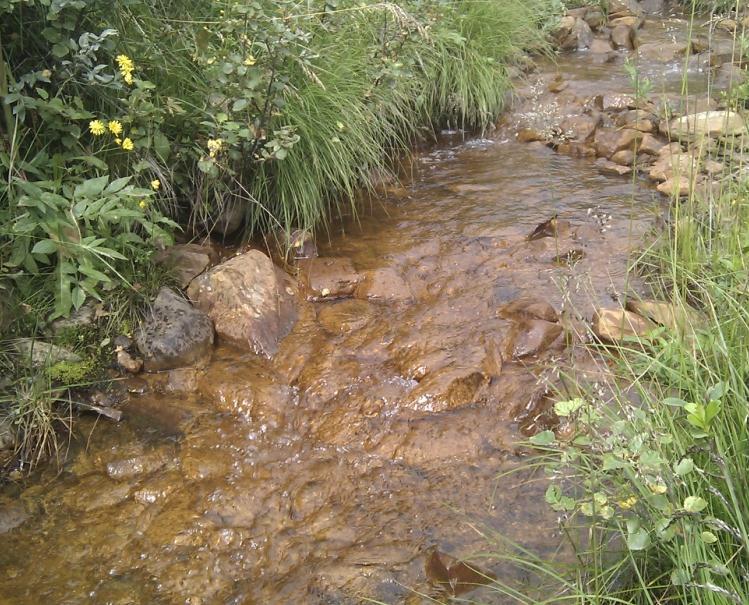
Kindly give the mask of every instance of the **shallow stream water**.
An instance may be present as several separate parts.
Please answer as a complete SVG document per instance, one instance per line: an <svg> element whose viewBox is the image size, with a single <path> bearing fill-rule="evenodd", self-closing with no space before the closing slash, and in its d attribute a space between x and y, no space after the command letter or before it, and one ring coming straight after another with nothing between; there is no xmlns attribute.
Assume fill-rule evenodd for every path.
<svg viewBox="0 0 749 605"><path fill-rule="evenodd" d="M203 372L185 372L181 385L150 380L146 393L130 397L122 424L86 421L59 476L49 468L30 483L9 487L0 502L28 517L27 522L0 536L0 603L19 605L42 603L337 604L361 603L366 596L388 603L427 603L418 593L435 594L424 568L433 549L461 559L487 547L479 531L496 532L545 557L555 556L561 542L556 519L544 503L542 477L506 473L520 466L529 452L514 444L523 436L552 425L546 388L557 383L560 368L590 365L575 337L525 359L508 359L503 348L516 323L497 314L501 306L525 296L551 303L571 335L589 320L595 305L611 306L621 293L642 287L627 271L630 254L652 225L661 202L652 188L631 178L601 175L591 159L566 157L542 145L515 142L513 112L489 138L464 139L459 133L446 133L437 149L414 156L410 181L379 196L358 218L338 221L319 255L349 258L358 271L383 269L403 279L407 290L386 303L354 299L300 305L300 318L272 361L221 347ZM530 76L549 80L558 70L570 84L566 92L582 96L628 92L622 53L615 61L599 65L586 53L574 53ZM681 89L680 64L641 63L667 93ZM558 236L528 242L526 235L555 214L561 221ZM507 581L530 581L512 566L486 562L485 569ZM660 21L649 23L641 33L645 40L666 40L670 34ZM496 593L481 588L470 595L489 603L505 603ZM575 249L574 262L553 260ZM685 22L672 21L677 35L684 35ZM695 88L700 86L699 66L694 67Z"/></svg>

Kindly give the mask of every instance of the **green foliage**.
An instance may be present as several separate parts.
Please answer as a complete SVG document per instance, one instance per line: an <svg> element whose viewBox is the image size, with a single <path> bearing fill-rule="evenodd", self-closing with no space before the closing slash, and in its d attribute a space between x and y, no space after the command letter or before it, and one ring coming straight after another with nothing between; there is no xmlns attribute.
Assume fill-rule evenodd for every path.
<svg viewBox="0 0 749 605"><path fill-rule="evenodd" d="M135 255L145 264L151 247L168 240L174 225L163 214L192 229L209 230L227 206L240 204L249 233L279 226L313 229L341 204L352 204L357 190L367 188L408 145L445 123L467 128L487 128L505 102L508 66L524 48L543 48L543 29L561 7L547 0L470 3L437 0L391 3L317 0L301 5L296 0L127 2L114 5L102 0L1 0L0 87L5 116L0 122L0 162L8 174L0 185L0 251L5 278L20 288L25 278L45 275L44 289L54 295L54 315L65 315L89 297L100 298L102 290L128 284L118 262ZM107 175L109 186L92 191ZM147 201L147 209L133 202Z"/></svg>

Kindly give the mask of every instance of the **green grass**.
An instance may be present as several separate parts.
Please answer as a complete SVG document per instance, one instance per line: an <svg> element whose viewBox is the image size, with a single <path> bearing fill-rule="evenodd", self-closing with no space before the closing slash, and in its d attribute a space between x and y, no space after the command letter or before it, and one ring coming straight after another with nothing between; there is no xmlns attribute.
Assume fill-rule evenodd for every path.
<svg viewBox="0 0 749 605"><path fill-rule="evenodd" d="M549 596L538 599L523 591L517 602L538 603L725 605L749 602L749 380L749 180L728 180L713 195L695 191L687 200L673 202L666 231L655 233L653 243L639 255L633 267L649 281L654 297L670 303L683 322L675 329L660 328L643 341L632 341L600 350L611 369L604 385L579 384L578 398L556 404L559 415L572 426L572 437L563 441L546 431L530 441L544 452L531 465L547 472L550 482L546 500L562 517L562 525L578 560L570 571L516 549L508 549L510 559L549 583ZM711 158L728 162L718 147ZM498 585L497 589L505 595L510 588Z"/></svg>

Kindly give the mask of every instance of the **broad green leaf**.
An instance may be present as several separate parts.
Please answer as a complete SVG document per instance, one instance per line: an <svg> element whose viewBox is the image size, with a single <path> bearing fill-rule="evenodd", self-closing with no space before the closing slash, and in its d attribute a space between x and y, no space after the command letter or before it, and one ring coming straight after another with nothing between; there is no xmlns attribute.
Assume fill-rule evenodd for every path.
<svg viewBox="0 0 749 605"><path fill-rule="evenodd" d="M650 544L650 537L648 532L643 528L641 528L636 531L628 535L627 544L630 550L636 551L645 550Z"/></svg>
<svg viewBox="0 0 749 605"><path fill-rule="evenodd" d="M84 197L90 197L88 198L96 197L102 193L107 185L109 178L108 174L103 176L86 180L75 188L74 195L75 198Z"/></svg>
<svg viewBox="0 0 749 605"><path fill-rule="evenodd" d="M584 405L584 401L580 398L574 398L576 399L556 402L554 405L554 410L558 417L568 417L571 415Z"/></svg>
<svg viewBox="0 0 749 605"><path fill-rule="evenodd" d="M678 462L673 471L679 476L684 476L688 474L694 470L694 461L690 458L685 458Z"/></svg>
<svg viewBox="0 0 749 605"><path fill-rule="evenodd" d="M72 291L72 303L76 310L82 306L85 301L86 296L84 291L80 287L76 286Z"/></svg>
<svg viewBox="0 0 749 605"><path fill-rule="evenodd" d="M708 544L712 544L716 542L717 542L718 538L712 532L708 531L703 531L701 534L701 538L704 543Z"/></svg>
<svg viewBox="0 0 749 605"><path fill-rule="evenodd" d="M534 445L543 447L544 446L549 446L555 443L556 440L553 431L549 430L546 430L530 437L529 441Z"/></svg>
<svg viewBox="0 0 749 605"><path fill-rule="evenodd" d="M35 254L52 254L57 252L57 244L53 240L49 239L44 239L37 242L32 248L31 252Z"/></svg>
<svg viewBox="0 0 749 605"><path fill-rule="evenodd" d="M107 185L104 192L110 194L116 193L123 189L128 183L132 177L128 176L116 179Z"/></svg>
<svg viewBox="0 0 749 605"><path fill-rule="evenodd" d="M696 496L688 496L684 501L683 506L684 510L690 513L699 513L707 507L707 502L703 498Z"/></svg>
<svg viewBox="0 0 749 605"><path fill-rule="evenodd" d="M681 569L674 569L671 574L671 581L674 586L683 586L691 581L691 576L688 571Z"/></svg>
<svg viewBox="0 0 749 605"><path fill-rule="evenodd" d="M560 488L556 485L552 484L547 489L545 493L545 501L549 504L554 504L559 502L561 496L561 492Z"/></svg>

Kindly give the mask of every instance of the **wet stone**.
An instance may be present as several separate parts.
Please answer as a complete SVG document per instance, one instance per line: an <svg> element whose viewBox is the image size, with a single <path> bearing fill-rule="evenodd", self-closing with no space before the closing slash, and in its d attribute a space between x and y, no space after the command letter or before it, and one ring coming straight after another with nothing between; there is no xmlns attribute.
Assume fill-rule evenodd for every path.
<svg viewBox="0 0 749 605"><path fill-rule="evenodd" d="M523 320L515 325L510 335L506 349L509 356L519 359L540 354L547 350L562 333L562 328L559 324L537 319Z"/></svg>
<svg viewBox="0 0 749 605"><path fill-rule="evenodd" d="M189 302L168 288L162 288L153 304L149 313L137 331L136 342L144 360L144 366L147 371L157 371L198 364L206 361L212 353L214 336L213 325L210 318L204 313L192 307Z"/></svg>
<svg viewBox="0 0 749 605"><path fill-rule="evenodd" d="M166 451L160 450L154 450L154 451L133 457L109 462L106 466L106 472L108 477L119 481L128 480L150 474L164 467L169 461L169 457Z"/></svg>
<svg viewBox="0 0 749 605"><path fill-rule="evenodd" d="M348 297L352 296L357 285L362 281L363 277L360 273L356 271L351 260L347 258L339 258L319 257L298 262L300 281L304 284L307 295L307 299L312 301L329 300Z"/></svg>
<svg viewBox="0 0 749 605"><path fill-rule="evenodd" d="M622 165L610 160L608 160L602 157L595 162L596 167L600 170L602 174L621 176L625 176L632 173L632 167L628 165Z"/></svg>
<svg viewBox="0 0 749 605"><path fill-rule="evenodd" d="M559 318L557 313L552 305L546 301L532 298L521 298L501 307L498 313L501 317L517 319L540 319L549 322L557 322Z"/></svg>
<svg viewBox="0 0 749 605"><path fill-rule="evenodd" d="M4 498L0 500L0 535L4 534L11 531L17 527L21 526L30 516L22 502L16 500L12 500L8 498Z"/></svg>
<svg viewBox="0 0 749 605"><path fill-rule="evenodd" d="M291 280L276 267L268 256L257 250L250 250L214 267L194 280L188 290L188 294L198 308L212 319L219 339L234 346L249 350L257 354L270 357L276 353L280 341L290 330L296 319Z"/></svg>
<svg viewBox="0 0 749 605"><path fill-rule="evenodd" d="M400 303L411 302L414 298L409 286L404 279L395 269L389 268L383 268L365 272L363 281L357 287L355 291L356 298L370 300L375 302L392 303Z"/></svg>
<svg viewBox="0 0 749 605"><path fill-rule="evenodd" d="M374 310L371 304L365 301L357 300L346 300L338 302L334 302L324 306L318 311L317 318L319 322L326 331L333 335L344 334L357 330L365 326L372 318Z"/></svg>

